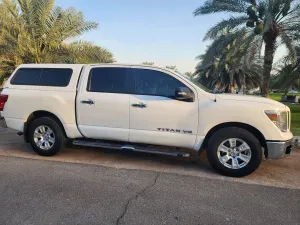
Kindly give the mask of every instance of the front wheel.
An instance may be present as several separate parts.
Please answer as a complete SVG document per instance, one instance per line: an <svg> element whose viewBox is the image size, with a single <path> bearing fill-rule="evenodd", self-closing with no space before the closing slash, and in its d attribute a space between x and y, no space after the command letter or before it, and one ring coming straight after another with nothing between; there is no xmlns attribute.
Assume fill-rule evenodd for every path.
<svg viewBox="0 0 300 225"><path fill-rule="evenodd" d="M64 141L64 135L61 128L57 122L53 119L48 117L43 117L35 120L30 124L29 131L28 135L30 143L32 147L39 155L46 156L52 156L56 154L62 148Z"/></svg>
<svg viewBox="0 0 300 225"><path fill-rule="evenodd" d="M212 136L209 140L207 152L208 159L213 168L218 172L226 176L239 177L245 176L255 171L259 166L262 160L262 149L260 144L257 138L251 133L244 129L236 127L229 127L227 128L223 128L217 131Z"/></svg>

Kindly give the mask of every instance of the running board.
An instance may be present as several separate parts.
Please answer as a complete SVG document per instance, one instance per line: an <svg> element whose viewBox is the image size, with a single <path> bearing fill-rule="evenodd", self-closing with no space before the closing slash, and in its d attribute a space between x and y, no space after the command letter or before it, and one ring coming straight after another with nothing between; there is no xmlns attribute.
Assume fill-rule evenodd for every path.
<svg viewBox="0 0 300 225"><path fill-rule="evenodd" d="M74 145L81 146L94 147L99 148L103 148L121 150L128 150L138 152L149 153L153 154L166 155L170 156L183 157L187 158L190 157L190 153L183 152L170 150L171 151L158 150L145 147L141 146L129 145L125 145L118 143L111 143L92 141L78 140L74 140L73 143Z"/></svg>

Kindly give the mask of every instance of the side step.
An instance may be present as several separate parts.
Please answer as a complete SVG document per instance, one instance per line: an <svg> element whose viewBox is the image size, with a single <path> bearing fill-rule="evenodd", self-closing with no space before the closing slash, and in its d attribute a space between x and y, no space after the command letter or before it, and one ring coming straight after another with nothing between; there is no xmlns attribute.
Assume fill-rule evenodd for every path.
<svg viewBox="0 0 300 225"><path fill-rule="evenodd" d="M159 150L152 148L148 148L143 146L137 145L125 145L121 143L107 142L94 141L78 140L74 140L73 143L74 145L81 146L93 147L102 148L112 149L121 150L128 150L138 152L149 153L163 155L184 157L186 158L190 157L190 153L183 152L170 150L168 151L163 150Z"/></svg>

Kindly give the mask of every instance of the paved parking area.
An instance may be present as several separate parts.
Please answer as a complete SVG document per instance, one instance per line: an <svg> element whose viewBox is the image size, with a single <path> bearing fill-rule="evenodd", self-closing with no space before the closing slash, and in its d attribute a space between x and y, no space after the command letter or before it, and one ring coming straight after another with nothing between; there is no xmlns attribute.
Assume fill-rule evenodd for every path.
<svg viewBox="0 0 300 225"><path fill-rule="evenodd" d="M65 224L108 225L115 224L142 225L173 224L184 225L215 224L247 224L251 225L264 224L279 225L283 224L300 225L300 150L295 150L292 156L279 161L265 161L256 172L245 178L229 178L218 175L211 169L204 155L198 158L185 159L145 154L87 148L66 148L55 157L40 157L31 150L15 132L7 129L0 132L0 225L40 225L45 224L50 225Z"/></svg>
<svg viewBox="0 0 300 225"><path fill-rule="evenodd" d="M198 158L185 159L179 158L137 153L108 150L103 149L83 148L69 148L65 149L57 155L53 157L41 157L32 151L29 145L24 144L22 137L17 136L15 132L9 129L3 130L0 130L0 156L7 156L41 160L54 161L104 166L122 169L132 169L153 171L184 175L237 182L251 184L256 184L279 187L296 189L300 189L300 150L295 149L290 157L279 160L270 160L264 161L256 172L244 178L230 178L221 176L215 173L208 163L204 154Z"/></svg>
<svg viewBox="0 0 300 225"><path fill-rule="evenodd" d="M0 225L56 225L60 224L69 225L118 225L122 224L133 225L155 225L166 224L170 225L229 224L240 224L251 225L266 224L279 225L283 224L296 225L300 223L300 190L278 188L230 181L150 171L131 169L119 169L102 166L39 160L0 156Z"/></svg>

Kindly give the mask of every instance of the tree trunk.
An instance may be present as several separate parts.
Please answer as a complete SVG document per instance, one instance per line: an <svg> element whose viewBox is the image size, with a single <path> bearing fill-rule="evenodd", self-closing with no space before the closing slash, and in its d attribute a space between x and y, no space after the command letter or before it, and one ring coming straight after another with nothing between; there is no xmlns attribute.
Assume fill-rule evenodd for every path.
<svg viewBox="0 0 300 225"><path fill-rule="evenodd" d="M286 97L288 93L288 89L285 89L284 94Z"/></svg>
<svg viewBox="0 0 300 225"><path fill-rule="evenodd" d="M225 89L225 93L233 93L235 86L234 84L230 83Z"/></svg>
<svg viewBox="0 0 300 225"><path fill-rule="evenodd" d="M265 49L264 62L263 81L261 89L261 95L264 97L269 97L269 85L272 67L273 62L274 58L274 55L276 47L275 48L276 40L276 35L274 38L274 34L272 34L268 33L264 38L265 42Z"/></svg>
<svg viewBox="0 0 300 225"><path fill-rule="evenodd" d="M243 91L243 95L246 95L247 93L247 89L246 80L246 76L244 72L243 79L243 87L242 85Z"/></svg>
<svg viewBox="0 0 300 225"><path fill-rule="evenodd" d="M230 85L226 87L224 92L226 93L230 93Z"/></svg>

